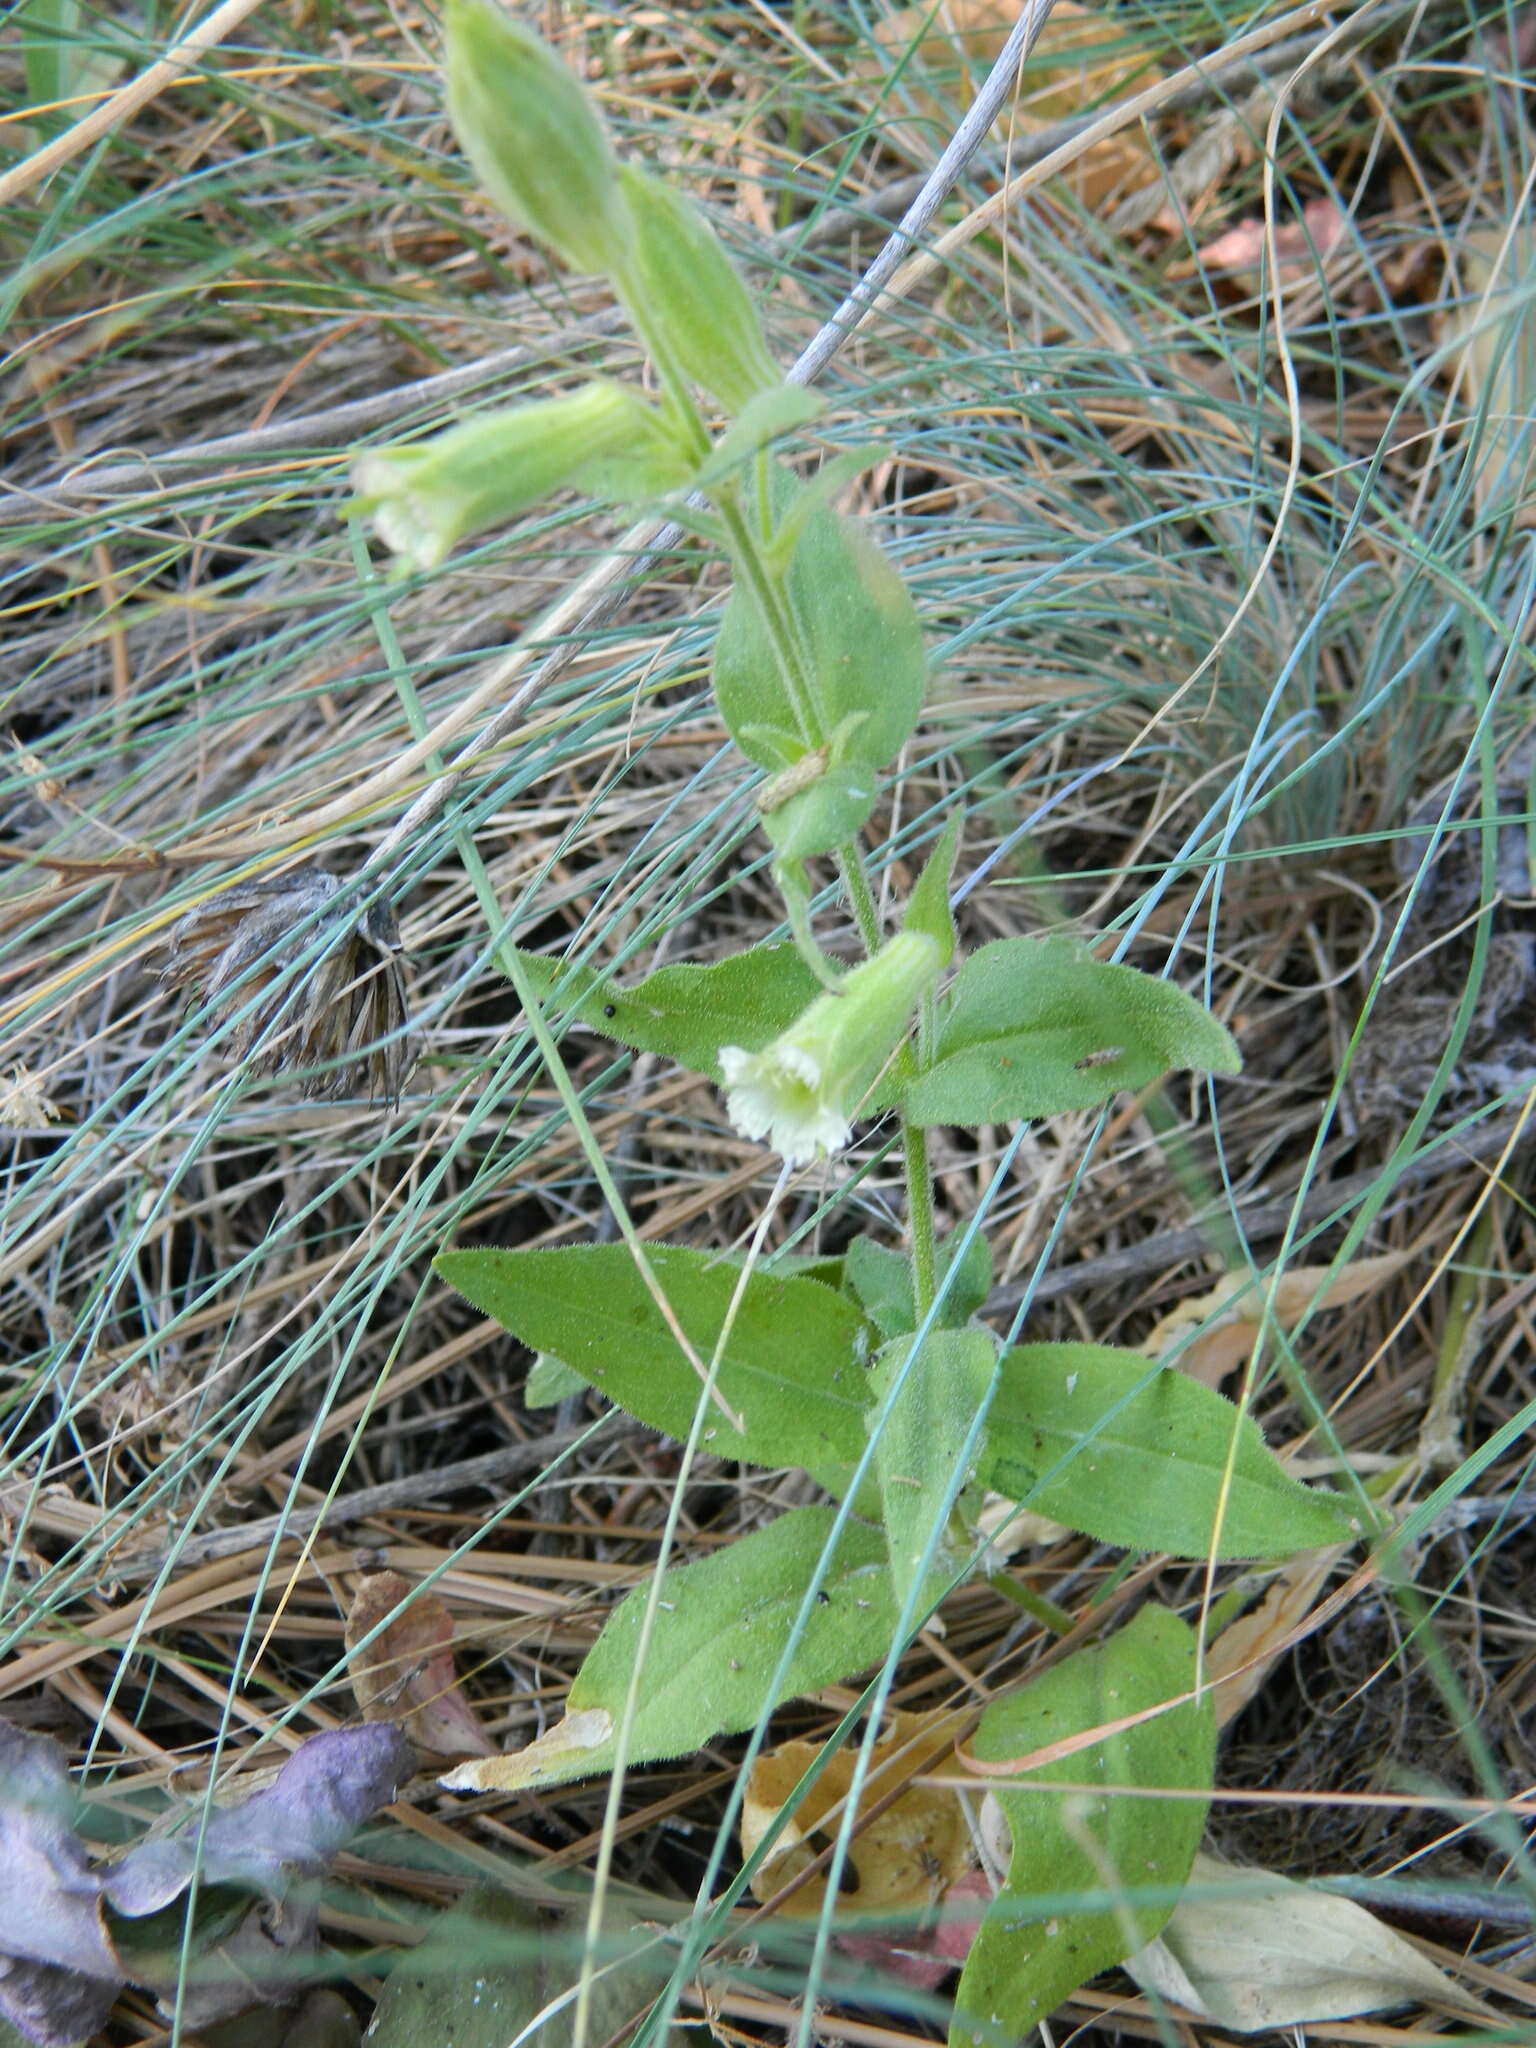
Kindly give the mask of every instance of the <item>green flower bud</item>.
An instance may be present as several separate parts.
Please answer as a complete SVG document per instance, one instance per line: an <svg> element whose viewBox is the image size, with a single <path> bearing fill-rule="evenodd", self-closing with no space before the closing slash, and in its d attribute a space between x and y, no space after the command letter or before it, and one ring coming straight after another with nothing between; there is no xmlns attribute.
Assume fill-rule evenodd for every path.
<svg viewBox="0 0 1536 2048"><path fill-rule="evenodd" d="M941 947L925 933L903 930L870 959L849 972L836 989L816 998L792 1025L760 1053L722 1045L717 1058L727 1091L727 1112L736 1128L750 1139L766 1138L790 1165L840 1150L848 1143L852 1118L909 1029L915 1008L941 972Z"/></svg>
<svg viewBox="0 0 1536 2048"><path fill-rule="evenodd" d="M455 132L487 193L511 222L550 247L572 268L605 272L613 268L626 238L615 161L604 125L581 83L538 36L491 0L448 0L446 19L448 105Z"/></svg>
<svg viewBox="0 0 1536 2048"><path fill-rule="evenodd" d="M753 301L708 221L686 197L657 178L626 164L619 175L631 227L631 240L616 274L642 333L653 335L682 373L736 413L756 394L781 384L783 375L770 357Z"/></svg>
<svg viewBox="0 0 1536 2048"><path fill-rule="evenodd" d="M568 396L474 416L427 441L364 452L354 465L353 478L358 494L351 509L372 517L381 539L410 567L423 571L435 568L458 542L516 515L560 487L592 477L609 489L623 476L648 488L684 480L689 466L670 440L662 420L636 394L613 382L596 382Z"/></svg>

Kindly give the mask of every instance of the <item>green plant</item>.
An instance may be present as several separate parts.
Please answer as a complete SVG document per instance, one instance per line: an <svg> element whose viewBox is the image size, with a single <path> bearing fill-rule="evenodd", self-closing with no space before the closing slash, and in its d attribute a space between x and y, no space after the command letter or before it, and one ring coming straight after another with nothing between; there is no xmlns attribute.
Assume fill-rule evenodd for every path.
<svg viewBox="0 0 1536 2048"><path fill-rule="evenodd" d="M960 958L950 890L965 818L952 814L888 930L870 878L881 799L923 712L929 654L913 597L892 563L836 498L880 451L851 449L808 475L781 450L815 426L821 402L775 368L752 299L701 214L657 177L619 162L586 94L546 48L488 0L454 0L448 12L450 106L465 150L503 213L562 259L608 277L655 369L654 395L606 379L465 420L433 439L360 453L355 502L408 573L431 574L455 547L570 485L671 521L722 553L733 577L710 656L717 709L748 765L788 931L718 961L669 965L631 985L503 943L497 899L466 825L456 843L556 1087L579 1130L585 1129L550 1020L566 1019L712 1078L738 1131L768 1140L783 1162L775 1202L794 1168L841 1153L861 1116L891 1117L907 1175L905 1249L859 1234L834 1259L762 1259L771 1204L749 1253L639 1244L587 1139L625 1241L566 1249L444 1251L436 1267L455 1288L541 1355L544 1382L582 1382L686 1447L660 1570L615 1610L574 1683L562 1721L521 1753L462 1765L443 1781L459 1790L551 1785L693 1750L721 1734L756 1728L780 1701L874 1667L877 1710L901 1652L960 1583L977 1574L1029 1606L997 1555L995 1508L1036 1511L1109 1544L1199 1560L1274 1559L1360 1534L1365 1504L1292 1479L1238 1406L1141 1354L1095 1344L1007 1344L983 1317L992 1263L976 1226L937 1235L927 1133L1091 1109L1177 1069L1231 1074L1240 1060L1224 1025L1174 983L1104 959L1070 935L1003 939ZM1067 1739L1076 1772L1171 1798L1077 1812L1062 1794L1043 1809L1110 1902L1067 1914L1072 1939L1043 1947L1028 1932L1041 1837L1021 1829L959 1992L957 2037L1020 2024L1158 1932L1195 1855L1215 1740L1193 1631L1172 1611L1149 1607L1104 1646L1078 1648L1046 1678L999 1697L980 1718L974 1754L1004 1758ZM706 1561L665 1568L684 1480L704 1447L748 1465L803 1467L834 1503L797 1508ZM212 995L242 984L272 935L223 931L216 907L185 920L176 940ZM361 1034L288 1010L264 987L236 1042L274 1066L281 1027L345 1067ZM834 866L864 949L852 964L823 949L815 864ZM380 892L415 811L377 849L366 873ZM399 1055L369 1067L381 1093L399 1092ZM1041 1794L1012 1788L998 1800L1035 1813ZM426 724L404 678L399 685L419 744ZM833 1850L845 1857L856 1791Z"/></svg>
<svg viewBox="0 0 1536 2048"><path fill-rule="evenodd" d="M851 451L808 477L778 450L815 423L820 403L774 368L750 297L702 215L658 178L617 161L594 107L550 51L487 0L454 0L448 15L450 106L465 149L501 210L564 260L607 274L655 368L656 398L606 382L463 422L432 441L367 452L357 461L358 504L408 570L431 571L453 547L568 483L664 515L723 552L733 576L711 655L714 697L737 748L762 774L755 798L793 943L768 940L719 962L669 966L631 986L504 945L499 950L561 1088L568 1087L542 1007L715 1079L739 1131L769 1141L790 1170L843 1150L858 1117L888 1113L898 1126L908 1189L905 1251L860 1234L837 1259L775 1262L678 1246L444 1251L437 1269L467 1298L542 1355L545 1383L583 1382L687 1447L766 1466L800 1464L839 1505L793 1510L715 1559L665 1570L616 1609L572 1688L565 1720L520 1754L463 1765L443 1782L462 1789L550 1784L692 1749L722 1733L756 1727L779 1700L893 1660L960 1581L977 1572L1012 1590L979 1521L990 1495L1128 1548L1199 1559L1273 1559L1360 1533L1358 1505L1291 1479L1247 1417L1218 1394L1137 1354L1091 1344L1006 1346L981 1316L992 1275L976 1229L936 1238L927 1132L1092 1108L1177 1068L1230 1074L1240 1061L1226 1028L1175 984L1102 959L1070 936L985 944L959 963L949 894L964 818L953 815L888 934L869 879L869 838L883 784L921 716L929 662L914 601L891 562L835 499L878 451ZM1022 1917L1040 1859L1021 1836L960 1990L957 2034L1030 2017L1158 1931L1194 1856L1214 1745L1191 1630L1175 1614L1155 1608L1103 1650L1078 1650L1046 1683L1000 1699L982 1718L977 1753L1092 1734L1106 1719L1104 1670L1127 1657L1145 1726L1091 1752L1128 1782L1197 1796L1051 1826L1077 1832L1085 1879L1149 1895L1081 1914L1078 1941L1033 1946ZM822 950L812 862L834 863L865 950L851 966Z"/></svg>

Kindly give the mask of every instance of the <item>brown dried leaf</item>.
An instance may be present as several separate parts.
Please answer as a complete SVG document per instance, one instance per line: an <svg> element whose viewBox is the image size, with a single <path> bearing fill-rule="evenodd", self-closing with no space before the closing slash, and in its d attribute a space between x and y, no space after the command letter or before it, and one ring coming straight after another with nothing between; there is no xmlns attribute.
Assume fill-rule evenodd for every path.
<svg viewBox="0 0 1536 2048"><path fill-rule="evenodd" d="M1276 225L1273 236L1273 254L1282 286L1316 278L1320 265L1344 237L1347 219L1332 200L1318 198L1303 206L1301 220ZM1257 288L1270 249L1264 221L1249 217L1238 222L1195 252L1205 269L1231 271L1245 288Z"/></svg>
<svg viewBox="0 0 1536 2048"><path fill-rule="evenodd" d="M1215 1686L1213 1700L1218 1727L1226 1726L1262 1689L1274 1660L1288 1645L1289 1636L1313 1606L1337 1563L1352 1546L1344 1545L1304 1554L1279 1572L1256 1607L1237 1619L1217 1637L1210 1650L1207 1669Z"/></svg>
<svg viewBox="0 0 1536 2048"><path fill-rule="evenodd" d="M1170 1363L1211 1388L1249 1359L1257 1340L1266 1304L1266 1287L1242 1273L1230 1273L1208 1293L1182 1303L1162 1318L1139 1348L1151 1358L1166 1358L1191 1330L1206 1326ZM1397 1272L1412 1254L1404 1251L1351 1262L1330 1279L1326 1266L1290 1267L1276 1278L1268 1302L1273 1322L1289 1331L1311 1310L1339 1307L1371 1293Z"/></svg>
<svg viewBox="0 0 1536 2048"><path fill-rule="evenodd" d="M499 1753L479 1724L458 1683L452 1649L454 1622L445 1604L434 1594L420 1592L396 1572L386 1571L364 1575L359 1583L344 1625L353 1690L368 1721L398 1720L418 1747L441 1755L487 1757Z"/></svg>
<svg viewBox="0 0 1536 2048"><path fill-rule="evenodd" d="M566 1770L571 1757L588 1754L614 1739L614 1721L607 1709L597 1708L568 1713L533 1742L520 1750L460 1764L437 1780L444 1789L459 1791L517 1790L532 1786L559 1782L563 1776L576 1774Z"/></svg>
<svg viewBox="0 0 1536 2048"><path fill-rule="evenodd" d="M1469 231L1457 241L1455 253L1461 276L1462 302L1442 323L1440 339L1461 346L1457 360L1468 417L1486 407L1486 421L1477 456L1473 487L1479 510L1486 516L1502 502L1519 508L1519 524L1530 525L1536 518L1530 500L1536 469L1536 328L1530 313L1530 292L1536 277L1536 230L1491 227Z"/></svg>

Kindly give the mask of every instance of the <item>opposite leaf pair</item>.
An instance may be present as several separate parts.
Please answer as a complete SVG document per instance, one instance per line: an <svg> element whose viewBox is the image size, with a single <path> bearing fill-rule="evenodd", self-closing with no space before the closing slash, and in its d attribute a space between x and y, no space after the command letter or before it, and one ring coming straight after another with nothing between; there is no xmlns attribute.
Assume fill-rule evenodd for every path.
<svg viewBox="0 0 1536 2048"><path fill-rule="evenodd" d="M627 1760L673 1756L749 1726L791 1694L849 1678L922 1624L949 1584L986 1561L979 1533L962 1555L958 1530L977 1530L986 1490L1109 1543L1195 1558L1269 1558L1358 1535L1362 1521L1349 1501L1292 1480L1248 1418L1222 1396L1133 1352L1085 1344L1029 1344L997 1354L996 1338L968 1317L983 1275L971 1255L947 1262L952 1327L931 1329L918 1352L879 1246L746 1277L732 1260L677 1246L652 1246L647 1257L676 1324L700 1358L715 1360L714 1393L741 1425L710 1413L701 1434L710 1454L762 1466L798 1465L880 1525L835 1519L831 1508L800 1508L733 1544L723 1556L669 1570L654 1624ZM704 1390L623 1245L517 1251L467 1250L440 1255L437 1270L476 1305L531 1347L638 1418L680 1440L690 1435ZM448 1782L457 1786L553 1783L611 1768L646 1602L643 1587L612 1615L571 1689L568 1721L520 1755L463 1766ZM953 1540L944 1503L953 1498L958 1519Z"/></svg>
<svg viewBox="0 0 1536 2048"><path fill-rule="evenodd" d="M730 1114L746 1135L769 1137L787 1159L838 1149L855 1114L895 1108L911 1123L969 1126L1092 1108L1123 1089L1146 1087L1174 1068L1234 1073L1241 1061L1228 1031L1175 984L1098 959L1070 938L1001 940L968 957L936 1003L933 1031L898 1065L889 1060L954 944L946 907L930 916L921 882L908 911L907 928L826 998L796 947L761 945L717 963L666 967L630 986L526 952L518 958L533 988L582 1025L632 1048L668 1057L734 1090ZM928 870L947 880L947 864L937 856Z"/></svg>

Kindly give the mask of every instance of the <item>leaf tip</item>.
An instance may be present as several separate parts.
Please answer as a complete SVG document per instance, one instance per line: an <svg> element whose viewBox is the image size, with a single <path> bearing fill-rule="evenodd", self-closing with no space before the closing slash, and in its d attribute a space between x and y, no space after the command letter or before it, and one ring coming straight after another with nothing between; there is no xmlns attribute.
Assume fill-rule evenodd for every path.
<svg viewBox="0 0 1536 2048"><path fill-rule="evenodd" d="M613 1719L607 1709L587 1709L567 1714L561 1722L518 1752L464 1762L437 1780L442 1789L469 1792L522 1789L580 1774L583 1766L570 1767L572 1756L596 1750L613 1738Z"/></svg>

